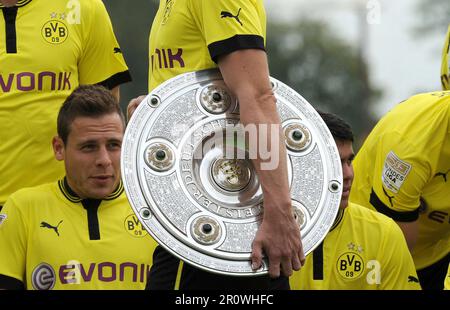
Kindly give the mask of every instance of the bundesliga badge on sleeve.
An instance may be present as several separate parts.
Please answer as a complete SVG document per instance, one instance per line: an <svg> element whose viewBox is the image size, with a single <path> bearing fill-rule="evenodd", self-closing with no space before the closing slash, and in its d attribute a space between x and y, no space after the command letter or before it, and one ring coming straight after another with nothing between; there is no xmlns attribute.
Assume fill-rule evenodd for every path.
<svg viewBox="0 0 450 310"><path fill-rule="evenodd" d="M251 160L258 156L264 160L261 169L274 169L278 163L278 150L269 150L263 142L258 146L256 140L268 141L267 135L279 133L278 127L249 125L244 126L239 123L239 105L236 99L228 90L218 70L205 70L180 75L162 84L146 97L134 113L127 127L122 148L122 176L128 198L134 211L148 232L166 249L184 261L208 271L227 275L246 276L260 275L268 272L268 261L257 272L252 271L250 259L252 242L263 217L263 195L258 176ZM287 150L288 173L293 211L301 230L304 253L308 254L323 240L333 223L339 207L342 190L342 174L339 154L333 138L320 116L303 97L278 80L270 78L282 124L282 132Z"/></svg>

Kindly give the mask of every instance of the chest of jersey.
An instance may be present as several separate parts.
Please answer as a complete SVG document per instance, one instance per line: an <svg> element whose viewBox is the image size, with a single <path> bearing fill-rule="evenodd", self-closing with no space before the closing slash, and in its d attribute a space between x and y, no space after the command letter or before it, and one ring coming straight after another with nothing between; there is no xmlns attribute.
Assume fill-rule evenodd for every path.
<svg viewBox="0 0 450 310"><path fill-rule="evenodd" d="M380 284L381 270L380 262L374 252L369 243L365 240L358 240L358 238L349 238L344 242L341 241L337 247L331 245L332 240L328 240L324 245L324 258L323 265L325 269L324 272L328 280L336 283L329 283L334 287L345 287L348 289L360 289L367 286L367 289L376 289L378 284Z"/></svg>
<svg viewBox="0 0 450 310"><path fill-rule="evenodd" d="M78 77L77 66L78 59L81 57L82 39L80 31L81 27L74 15L73 11L67 7L67 1L53 1L53 5L44 5L45 1L33 1L22 7L18 7L15 11L3 9L4 13L0 21L0 64L0 93L6 94L16 91L30 92L39 91L70 90L77 86Z"/></svg>
<svg viewBox="0 0 450 310"><path fill-rule="evenodd" d="M206 42L202 30L189 10L185 1L169 1L160 8L154 20L150 37L150 71L155 75L158 80L161 75L161 81L166 79L172 71L176 73L174 75L185 72L208 68L216 66L210 58Z"/></svg>
<svg viewBox="0 0 450 310"><path fill-rule="evenodd" d="M57 206L58 212L43 212L33 217L30 223L30 231L29 249L27 255L27 284L29 288L38 289L55 289L130 288L137 289L145 287L147 276L151 263L152 244L151 239L130 209L125 210L119 205L110 205L100 206L97 213L98 223L94 223L88 219L87 212L83 207L74 204ZM91 240L90 231L98 224L99 240Z"/></svg>

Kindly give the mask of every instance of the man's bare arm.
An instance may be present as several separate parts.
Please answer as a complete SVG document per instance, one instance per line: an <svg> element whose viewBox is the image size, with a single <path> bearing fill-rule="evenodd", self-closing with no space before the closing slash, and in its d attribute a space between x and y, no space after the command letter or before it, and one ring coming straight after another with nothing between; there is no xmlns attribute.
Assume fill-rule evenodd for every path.
<svg viewBox="0 0 450 310"><path fill-rule="evenodd" d="M253 160L262 187L264 198L264 215L262 223L254 239L252 250L252 265L254 269L260 268L263 252L269 257L269 274L273 277L280 276L280 266L283 274L289 277L292 273L292 269L299 270L304 261L304 255L301 242L300 232L293 215L288 181L286 157L286 150L280 126L280 121L276 107L276 100L270 84L267 57L265 51L254 49L247 49L234 52L219 58L219 67L225 82L229 89L239 99L241 123L245 126L249 124L255 124L258 129L258 137L260 137L259 130L264 130L264 125L270 129L272 124L276 125L277 134L275 139L271 139L271 134L266 135L267 140L265 145L269 145L271 150L278 152L278 164L272 169L264 169L265 160L261 160L259 151L258 158ZM257 147L261 145L260 140Z"/></svg>

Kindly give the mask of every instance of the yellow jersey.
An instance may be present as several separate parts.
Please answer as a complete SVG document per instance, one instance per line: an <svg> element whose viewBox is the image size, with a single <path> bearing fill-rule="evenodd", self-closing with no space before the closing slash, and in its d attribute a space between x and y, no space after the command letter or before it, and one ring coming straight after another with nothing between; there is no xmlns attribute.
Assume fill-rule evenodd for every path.
<svg viewBox="0 0 450 310"><path fill-rule="evenodd" d="M6 201L7 197L18 189L55 181L64 176L63 164L54 160L51 140L56 134L56 117L59 109L66 97L80 84L100 84L112 88L131 79L118 44L107 12L101 0L19 0L17 6L7 8L0 4L0 47L0 207Z"/></svg>
<svg viewBox="0 0 450 310"><path fill-rule="evenodd" d="M144 289L152 260L152 253L157 244L143 228L130 207L121 184L116 191L103 200L88 199L82 200L71 191L64 179L58 182L20 190L10 196L0 214L0 242L1 246L0 265L0 282L6 278L12 278L22 282L26 289L44 290L51 289Z"/></svg>
<svg viewBox="0 0 450 310"><path fill-rule="evenodd" d="M350 196L350 200L358 204L375 209L400 222L411 222L418 219L419 231L417 243L411 252L417 269L421 269L431 265L446 256L450 248L450 91L421 94L414 96L398 105L381 119L364 142L353 163L355 176Z"/></svg>
<svg viewBox="0 0 450 310"><path fill-rule="evenodd" d="M217 0L160 0L159 8L153 22L149 40L150 59L149 64L149 91L165 81L182 73L218 67L216 63L219 56L228 54L239 49L265 49L266 15L262 0L235 0L231 1Z"/></svg>
<svg viewBox="0 0 450 310"><path fill-rule="evenodd" d="M350 202L346 209L340 209L336 220L332 228L323 241L315 250L306 257L305 265L290 277L290 284L292 290L370 290L393 289L406 289L411 290L420 289L420 285L411 256L401 230L395 222L387 217Z"/></svg>

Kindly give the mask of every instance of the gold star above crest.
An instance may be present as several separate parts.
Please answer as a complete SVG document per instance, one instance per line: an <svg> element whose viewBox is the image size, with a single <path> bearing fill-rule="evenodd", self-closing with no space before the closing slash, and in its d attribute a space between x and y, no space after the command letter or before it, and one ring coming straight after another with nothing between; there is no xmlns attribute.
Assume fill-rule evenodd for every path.
<svg viewBox="0 0 450 310"><path fill-rule="evenodd" d="M66 14L65 13L61 13L60 15L60 19L63 20L65 20L66 16Z"/></svg>
<svg viewBox="0 0 450 310"><path fill-rule="evenodd" d="M55 12L53 12L50 14L51 18L52 19L58 18L57 17L57 13Z"/></svg>
<svg viewBox="0 0 450 310"><path fill-rule="evenodd" d="M354 250L355 246L356 245L352 242L347 245L347 246L349 250Z"/></svg>

